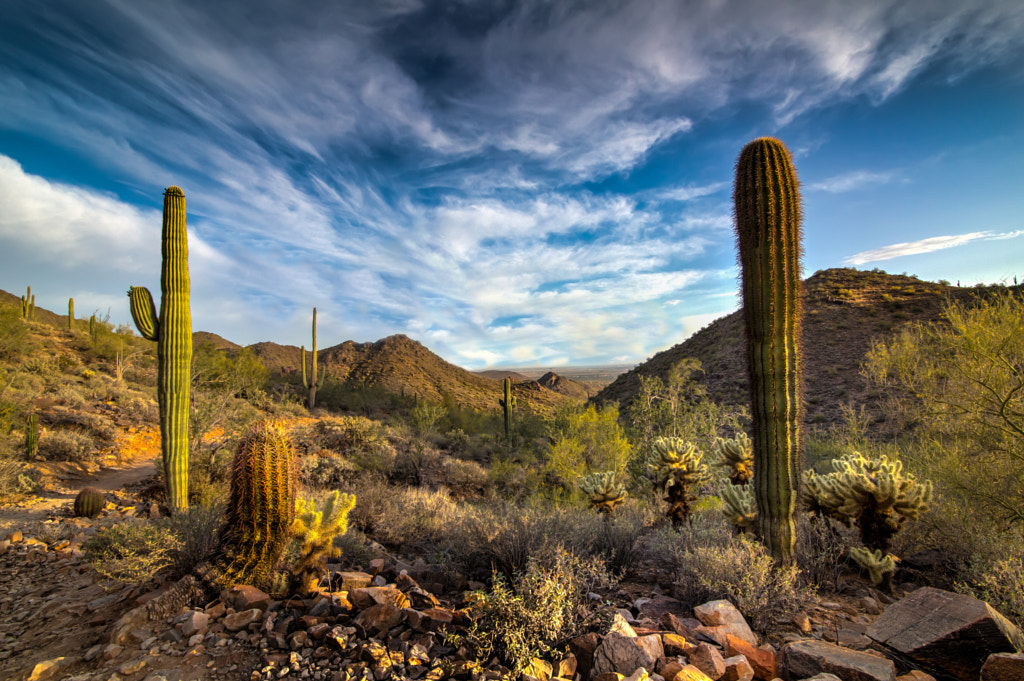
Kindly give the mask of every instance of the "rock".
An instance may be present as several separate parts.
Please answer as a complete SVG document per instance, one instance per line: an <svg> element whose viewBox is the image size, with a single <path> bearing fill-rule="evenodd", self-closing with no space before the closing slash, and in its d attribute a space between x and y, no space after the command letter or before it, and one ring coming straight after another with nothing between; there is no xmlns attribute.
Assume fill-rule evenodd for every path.
<svg viewBox="0 0 1024 681"><path fill-rule="evenodd" d="M224 627L229 631L236 632L247 628L249 624L262 620L262 611L258 609L254 608L225 616L223 620Z"/></svg>
<svg viewBox="0 0 1024 681"><path fill-rule="evenodd" d="M785 677L793 681L806 678L824 672L833 673L845 681L896 681L895 666L891 660L883 659L867 653L849 650L823 641L804 640L788 644L782 649L780 666L786 673Z"/></svg>
<svg viewBox="0 0 1024 681"><path fill-rule="evenodd" d="M406 595L396 588L383 586L385 587L370 587L354 589L349 591L347 599L356 609L361 610L368 608L375 604L389 604L399 608L410 607L410 602Z"/></svg>
<svg viewBox="0 0 1024 681"><path fill-rule="evenodd" d="M198 633L205 633L209 624L210 616L203 612L191 611L184 616L179 625L182 636L189 638Z"/></svg>
<svg viewBox="0 0 1024 681"><path fill-rule="evenodd" d="M926 673L919 670L912 670L906 674L897 677L897 681L937 681L934 677ZM1017 679L1021 677L1013 677Z"/></svg>
<svg viewBox="0 0 1024 681"><path fill-rule="evenodd" d="M37 663L33 668L28 678L28 681L45 681L57 677L67 665L66 657L58 657Z"/></svg>
<svg viewBox="0 0 1024 681"><path fill-rule="evenodd" d="M237 612L254 609L264 611L269 607L270 597L258 588L247 585L234 585L220 592L220 601L228 608L232 608Z"/></svg>
<svg viewBox="0 0 1024 681"><path fill-rule="evenodd" d="M707 675L694 665L687 665L675 674L675 675L670 681L712 681Z"/></svg>
<svg viewBox="0 0 1024 681"><path fill-rule="evenodd" d="M724 675L726 666L723 658L720 652L714 647L707 643L703 642L695 647L687 656L690 665L696 667L713 681L716 681Z"/></svg>
<svg viewBox="0 0 1024 681"><path fill-rule="evenodd" d="M623 614L623 610L618 610L614 616L613 622L608 632L609 633L618 633L628 637L634 638L638 635L629 622Z"/></svg>
<svg viewBox="0 0 1024 681"><path fill-rule="evenodd" d="M752 631L743 616L733 604L726 600L716 600L694 607L694 614L705 626L721 631L726 635L732 635L747 641L753 646L758 646L757 638ZM722 642L724 647L725 641L724 636Z"/></svg>
<svg viewBox="0 0 1024 681"><path fill-rule="evenodd" d="M804 634L810 634L812 631L811 621L809 615L805 612L801 611L794 615L792 619L793 624Z"/></svg>
<svg viewBox="0 0 1024 681"><path fill-rule="evenodd" d="M672 681L674 678L686 665L675 659L664 658L656 663L655 672L668 681Z"/></svg>
<svg viewBox="0 0 1024 681"><path fill-rule="evenodd" d="M553 666L548 662L539 658L531 658L523 672L541 681L548 681L551 677L553 673Z"/></svg>
<svg viewBox="0 0 1024 681"><path fill-rule="evenodd" d="M578 664L576 656L572 653L568 653L559 661L557 669L557 676L566 679L573 679L576 673Z"/></svg>
<svg viewBox="0 0 1024 681"><path fill-rule="evenodd" d="M114 643L110 643L103 647L102 653L105 660L112 660L119 656L123 650L122 646Z"/></svg>
<svg viewBox="0 0 1024 681"><path fill-rule="evenodd" d="M356 624L360 625L369 633L385 633L403 621L404 617L403 610L389 603L379 603L371 606L361 612L355 619Z"/></svg>
<svg viewBox="0 0 1024 681"><path fill-rule="evenodd" d="M600 644L600 638L597 633L592 632L576 638L569 642L569 648L571 653L575 656L577 664L577 672L582 679L588 679L593 668L595 652Z"/></svg>
<svg viewBox="0 0 1024 681"><path fill-rule="evenodd" d="M630 637L616 631L613 631L606 635L594 654L593 670L598 674L609 672L617 672L625 675L632 674L639 666L648 669L654 669L655 661L662 655L652 656L647 647L640 645L638 637ZM658 641L660 648L660 637L654 636Z"/></svg>
<svg viewBox="0 0 1024 681"><path fill-rule="evenodd" d="M148 664L147 660L143 658L139 658L134 660L128 661L122 664L118 668L118 673L128 676L135 674L143 670Z"/></svg>
<svg viewBox="0 0 1024 681"><path fill-rule="evenodd" d="M887 607L885 611L867 630L867 634L882 651L891 650L909 658L924 667L939 669L964 681L976 681L986 659L993 653L1024 651L1024 637L1019 629L988 604L975 598L930 587L923 587Z"/></svg>
<svg viewBox="0 0 1024 681"><path fill-rule="evenodd" d="M666 614L672 614L678 617L683 617L689 614L688 609L683 602L677 599L666 596L656 596L650 599L646 599L645 602L637 606L640 619L647 618L654 620L659 620Z"/></svg>
<svg viewBox="0 0 1024 681"><path fill-rule="evenodd" d="M661 635L664 651L666 656L673 657L686 654L690 650L694 648L693 644L688 643L684 637L674 633L666 633Z"/></svg>
<svg viewBox="0 0 1024 681"><path fill-rule="evenodd" d="M753 669L745 657L741 656L732 656L725 659L725 672L722 677L721 681L751 681L754 677L754 673Z"/></svg>
<svg viewBox="0 0 1024 681"><path fill-rule="evenodd" d="M607 672L596 675L591 681L621 681L624 679L624 675L614 672Z"/></svg>
<svg viewBox="0 0 1024 681"><path fill-rule="evenodd" d="M844 681L836 676L830 673L821 673L802 681Z"/></svg>
<svg viewBox="0 0 1024 681"><path fill-rule="evenodd" d="M775 654L771 651L753 647L747 641L733 636L727 636L726 655L730 656L743 655L753 669L755 678L765 681L772 681L777 675Z"/></svg>
<svg viewBox="0 0 1024 681"><path fill-rule="evenodd" d="M980 677L981 681L1019 681L1024 678L1024 653L996 653L988 657L982 668Z"/></svg>
<svg viewBox="0 0 1024 681"><path fill-rule="evenodd" d="M370 586L372 582L372 576L365 572L347 571L336 573L333 578L341 581L336 587L339 591L350 591L365 588Z"/></svg>
<svg viewBox="0 0 1024 681"><path fill-rule="evenodd" d="M642 667L637 669L630 675L624 678L623 681L647 681L649 677L647 670Z"/></svg>

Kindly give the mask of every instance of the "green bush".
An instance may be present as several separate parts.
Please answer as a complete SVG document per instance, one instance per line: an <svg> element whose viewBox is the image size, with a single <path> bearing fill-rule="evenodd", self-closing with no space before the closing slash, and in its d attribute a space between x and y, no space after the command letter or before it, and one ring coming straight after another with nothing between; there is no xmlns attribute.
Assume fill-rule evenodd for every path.
<svg viewBox="0 0 1024 681"><path fill-rule="evenodd" d="M169 519L169 530L174 535L176 548L173 554L173 563L177 574L182 575L189 573L192 569L214 555L220 547L220 534L224 521L224 496L213 502L193 505L184 513L177 513Z"/></svg>
<svg viewBox="0 0 1024 681"><path fill-rule="evenodd" d="M18 360L29 346L29 335L26 324L20 319L20 312L12 305L2 304L0 308L0 361L9 362L14 362Z"/></svg>
<svg viewBox="0 0 1024 681"><path fill-rule="evenodd" d="M91 461L96 453L96 446L93 438L77 430L61 429L63 430L47 430L40 435L39 442L39 455L48 461Z"/></svg>
<svg viewBox="0 0 1024 681"><path fill-rule="evenodd" d="M127 583L146 583L160 571L174 565L176 552L181 548L181 542L170 526L164 523L128 520L103 529L84 543L83 548L86 558L102 576Z"/></svg>

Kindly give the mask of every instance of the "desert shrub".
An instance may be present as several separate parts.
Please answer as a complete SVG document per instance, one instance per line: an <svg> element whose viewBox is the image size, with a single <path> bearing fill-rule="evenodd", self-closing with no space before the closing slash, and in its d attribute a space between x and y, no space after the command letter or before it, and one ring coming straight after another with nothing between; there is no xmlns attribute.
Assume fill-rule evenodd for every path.
<svg viewBox="0 0 1024 681"><path fill-rule="evenodd" d="M711 600L728 599L742 612L753 628L761 632L769 631L776 617L795 611L814 594L801 587L798 580L799 570L795 565L778 565L760 542L737 538L725 546L711 546L698 550L689 550L682 553L679 558L681 569L675 584L675 597L692 606Z"/></svg>
<svg viewBox="0 0 1024 681"><path fill-rule="evenodd" d="M341 455L325 450L320 450L319 452L301 457L299 463L299 478L300 482L310 488L329 489L337 489L354 481L359 469L358 467Z"/></svg>
<svg viewBox="0 0 1024 681"><path fill-rule="evenodd" d="M643 555L642 539L661 518L649 505L639 503L634 500L628 500L621 508L617 509L614 517L608 520L602 519L592 531L593 542L589 548L591 554L602 558L609 572L615 575L629 574L635 568Z"/></svg>
<svg viewBox="0 0 1024 681"><path fill-rule="evenodd" d="M818 588L834 591L838 590L840 576L844 570L843 554L849 546L855 546L857 542L853 531L826 518L812 520L805 514L799 514L797 520L798 539L797 544L796 559L803 581Z"/></svg>
<svg viewBox="0 0 1024 681"><path fill-rule="evenodd" d="M482 616L474 636L484 659L493 651L517 673L529 664L530 658L547 655L553 647L582 633L602 617L588 602L586 595L589 591L609 584L610 580L599 560L583 560L561 549L555 549L545 557L534 557L511 580L496 572L490 590L484 594L480 607Z"/></svg>
<svg viewBox="0 0 1024 681"><path fill-rule="evenodd" d="M426 489L382 486L372 483L364 487L356 487L357 505L349 514L350 523L359 528L372 527L371 536L386 546L419 549L426 553L448 545L451 528L460 523L462 517L469 509L456 503L445 490L431 491ZM368 513L381 513L368 523ZM373 494L375 498L365 498L364 494Z"/></svg>
<svg viewBox="0 0 1024 681"><path fill-rule="evenodd" d="M361 416L324 417L316 423L316 428L322 447L344 453L352 451L369 452L387 444L387 431L385 426L378 421Z"/></svg>
<svg viewBox="0 0 1024 681"><path fill-rule="evenodd" d="M346 533L334 538L334 545L340 550L342 559L352 565L362 568L368 567L371 560L381 557L379 551L374 549L366 535L351 526ZM362 501L358 500L357 506Z"/></svg>
<svg viewBox="0 0 1024 681"><path fill-rule="evenodd" d="M60 430L48 430L40 434L39 441L39 455L50 461L80 461L91 460L96 453L95 443L93 438L77 430L64 429Z"/></svg>
<svg viewBox="0 0 1024 681"><path fill-rule="evenodd" d="M452 490L461 493L465 496L473 496L483 492L488 482L488 473L481 465L473 461L451 458L447 458L442 461L442 466L445 482Z"/></svg>
<svg viewBox="0 0 1024 681"><path fill-rule="evenodd" d="M447 416L447 411L443 405L437 404L424 400L420 400L414 406L410 412L410 421L418 435L425 435L433 431L436 425Z"/></svg>
<svg viewBox="0 0 1024 681"><path fill-rule="evenodd" d="M193 505L184 513L177 513L169 519L169 529L176 539L176 548L173 555L173 563L177 574L185 574L204 561L213 556L219 547L220 534L224 521L224 496L215 502Z"/></svg>
<svg viewBox="0 0 1024 681"><path fill-rule="evenodd" d="M24 536L29 537L34 537L44 542L49 545L65 540L69 540L82 530L74 524L55 521L39 521L31 524L23 529Z"/></svg>
<svg viewBox="0 0 1024 681"><path fill-rule="evenodd" d="M169 524L128 520L104 529L88 539L83 545L86 558L102 576L127 583L146 583L159 572L175 563L175 556L180 547L180 541Z"/></svg>
<svg viewBox="0 0 1024 681"><path fill-rule="evenodd" d="M567 401L559 406L550 427L549 435L552 443L547 452L545 469L564 487L574 489L576 481L581 477L596 472L611 471L620 472L624 470L631 455L632 448L618 422L618 407L613 403L598 409L591 405L585 406Z"/></svg>
<svg viewBox="0 0 1024 681"><path fill-rule="evenodd" d="M721 512L704 508L695 510L690 516L688 522L676 529L662 516L658 519L659 524L654 525L639 537L635 551L644 565L664 575L674 576L679 573L683 566L681 562L686 553L725 546L732 542L733 532ZM647 513L656 513L649 507Z"/></svg>
<svg viewBox="0 0 1024 681"><path fill-rule="evenodd" d="M27 328L20 317L20 313L14 305L2 304L0 308L0 361L13 362L20 358L29 343L29 336Z"/></svg>
<svg viewBox="0 0 1024 681"><path fill-rule="evenodd" d="M465 451L470 439L468 434L461 428L454 428L444 433L444 441L448 449L453 452L458 453Z"/></svg>
<svg viewBox="0 0 1024 681"><path fill-rule="evenodd" d="M36 478L24 462L18 459L14 453L13 439L7 435L0 434L0 499L12 495L30 492L37 486Z"/></svg>
<svg viewBox="0 0 1024 681"><path fill-rule="evenodd" d="M1012 555L994 561L987 565L975 565L971 582L959 582L956 586L957 590L967 593L987 602L1013 621L1019 626L1024 626L1024 551L1019 540Z"/></svg>

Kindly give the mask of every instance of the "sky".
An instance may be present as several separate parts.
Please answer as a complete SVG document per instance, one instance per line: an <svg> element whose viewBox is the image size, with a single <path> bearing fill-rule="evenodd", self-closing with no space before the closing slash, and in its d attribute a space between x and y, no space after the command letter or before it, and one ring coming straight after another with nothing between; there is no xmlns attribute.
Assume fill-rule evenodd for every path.
<svg viewBox="0 0 1024 681"><path fill-rule="evenodd" d="M268 2L264 1L14 0L0 14L0 288L20 296L30 284L40 306L62 313L73 296L79 317L95 313L129 325L128 286L147 285L159 304L161 206L164 187L182 187L188 207L192 326L244 345L261 341L310 346L312 307L318 308L318 347L403 333L465 368L634 364L672 346L739 306L732 203L733 167L744 144L763 135L779 137L791 151L803 189L805 276L830 267L874 268L966 285L1024 280L1024 4L1017 0L618 1L526 0Z"/></svg>

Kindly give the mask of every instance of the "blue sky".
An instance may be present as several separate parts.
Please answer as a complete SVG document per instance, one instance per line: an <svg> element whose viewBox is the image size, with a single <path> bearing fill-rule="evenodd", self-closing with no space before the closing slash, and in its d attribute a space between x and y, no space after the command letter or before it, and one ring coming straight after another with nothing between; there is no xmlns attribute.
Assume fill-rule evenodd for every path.
<svg viewBox="0 0 1024 681"><path fill-rule="evenodd" d="M265 340L309 345L311 308L317 306L320 347L404 333L466 368L638 363L738 306L730 189L735 160L747 140L773 134L790 146L803 185L805 273L845 265L968 284L1024 279L1024 8L1020 0L956 1L620 2L593 1L169 2L10 2L0 20L0 286L17 294L31 284L39 304L61 312L72 295L80 315L110 310L111 322L129 322L127 286L146 285L158 296L162 189L179 184L188 197L193 326L244 344Z"/></svg>

